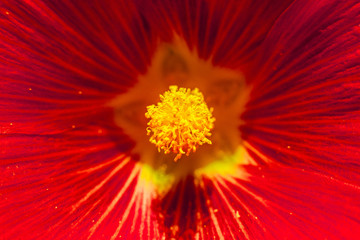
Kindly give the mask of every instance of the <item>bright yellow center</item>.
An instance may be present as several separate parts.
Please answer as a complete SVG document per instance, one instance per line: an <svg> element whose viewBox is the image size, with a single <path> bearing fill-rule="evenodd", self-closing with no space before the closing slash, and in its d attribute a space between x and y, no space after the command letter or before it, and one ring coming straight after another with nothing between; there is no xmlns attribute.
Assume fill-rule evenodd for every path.
<svg viewBox="0 0 360 240"><path fill-rule="evenodd" d="M213 129L215 119L212 115L213 109L208 107L201 92L196 88L192 90L188 88L179 88L176 86L169 86L170 91L166 91L163 95L160 95L160 102L155 105L151 105L147 107L147 112L145 116L150 119L147 125L147 134L151 135L150 142L156 145L159 152L163 150L165 154L172 152L177 154L174 160L176 162L184 154L189 155L191 151L195 152L198 146L205 144L203 143L212 144L212 142L207 138L211 136L211 130Z"/></svg>

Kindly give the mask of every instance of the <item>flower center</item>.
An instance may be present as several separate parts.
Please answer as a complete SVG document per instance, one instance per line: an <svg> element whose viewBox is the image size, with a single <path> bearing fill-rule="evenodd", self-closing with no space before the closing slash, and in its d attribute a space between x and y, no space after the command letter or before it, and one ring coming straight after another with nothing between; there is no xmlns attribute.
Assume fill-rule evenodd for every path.
<svg viewBox="0 0 360 240"><path fill-rule="evenodd" d="M215 119L212 115L213 109L208 107L201 92L196 88L192 90L188 88L179 88L173 84L163 95L160 95L160 102L156 105L151 105L147 107L147 112L145 116L150 119L147 125L147 134L151 135L150 142L156 145L159 152L163 149L165 154L172 152L177 154L174 160L176 162L184 154L189 155L191 151L195 152L199 145L203 145L204 143L211 144L213 143L207 138L211 136L210 132L213 128Z"/></svg>
<svg viewBox="0 0 360 240"><path fill-rule="evenodd" d="M121 133L127 136L134 144L129 154L142 166L141 178L147 182L156 189L158 194L163 195L181 180L190 175L197 179L204 177L232 175L238 176L241 174L236 166L250 164L250 158L246 155L239 127L244 123L241 119L251 88L246 83L244 75L238 70L214 65L212 58L206 59L201 59L195 49L190 49L186 42L178 36L174 36L173 41L159 43L146 73L138 76L136 84L110 101L108 105L114 109L114 121L122 129ZM150 138L145 138L145 128Z"/></svg>

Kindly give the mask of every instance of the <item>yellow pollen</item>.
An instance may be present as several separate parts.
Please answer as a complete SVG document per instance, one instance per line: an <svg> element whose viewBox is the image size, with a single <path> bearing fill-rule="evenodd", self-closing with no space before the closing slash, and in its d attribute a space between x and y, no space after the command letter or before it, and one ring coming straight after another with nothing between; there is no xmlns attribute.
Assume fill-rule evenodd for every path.
<svg viewBox="0 0 360 240"><path fill-rule="evenodd" d="M189 155L191 151L195 152L198 146L205 143L212 144L212 142L207 138L211 136L211 130L213 129L215 119L212 115L213 109L208 107L201 92L196 88L193 90L185 88L178 88L178 86L169 86L170 91L166 91L163 95L160 95L160 102L155 105L148 106L145 115L149 119L147 130L147 135L151 135L150 142L156 145L159 152L163 150L165 154L172 152L177 154L174 160L176 162L184 154Z"/></svg>

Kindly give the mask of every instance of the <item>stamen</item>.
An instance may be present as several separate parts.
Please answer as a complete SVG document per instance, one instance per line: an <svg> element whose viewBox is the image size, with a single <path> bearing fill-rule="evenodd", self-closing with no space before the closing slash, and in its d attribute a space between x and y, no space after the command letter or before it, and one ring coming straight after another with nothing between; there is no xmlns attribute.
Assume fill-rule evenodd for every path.
<svg viewBox="0 0 360 240"><path fill-rule="evenodd" d="M169 86L170 91L166 91L163 95L160 95L160 102L155 105L151 105L147 107L147 112L145 116L150 119L148 123L147 131L147 135L151 135L150 142L154 144L158 147L158 151L164 150L165 155L172 152L177 154L174 160L176 162L184 154L189 155L191 151L195 152L198 146L205 143L212 144L212 142L207 138L211 136L211 130L213 129L215 119L212 115L213 109L208 107L201 92L196 88L193 90L185 88L178 88L178 86Z"/></svg>

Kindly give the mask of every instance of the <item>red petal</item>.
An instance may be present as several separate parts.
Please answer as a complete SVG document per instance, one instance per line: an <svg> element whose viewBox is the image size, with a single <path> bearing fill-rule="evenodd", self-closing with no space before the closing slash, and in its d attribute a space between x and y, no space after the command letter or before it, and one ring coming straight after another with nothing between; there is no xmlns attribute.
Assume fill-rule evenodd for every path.
<svg viewBox="0 0 360 240"><path fill-rule="evenodd" d="M360 5L355 1L320 0L316 2L307 0L287 1L139 1L130 2L114 1L94 1L86 2L32 0L34 1L3 1L0 6L0 81L0 134L1 159L0 196L0 238L10 239L108 239L120 237L131 239L158 239L164 237L211 239L215 238L234 239L275 239L354 238L358 236L360 210L358 205L360 193L359 140L360 131L359 104L359 39ZM190 176L162 198L154 198L154 192L138 176L141 170L135 162L125 157L133 145L113 123L111 110L105 108L105 103L135 83L138 75L145 72L159 41L171 41L174 31L185 39L191 48L196 48L202 59L212 58L214 64L242 70L254 90L246 113L242 116L246 123L241 129L247 150L259 167L245 167L249 179L221 176L196 180Z"/></svg>

